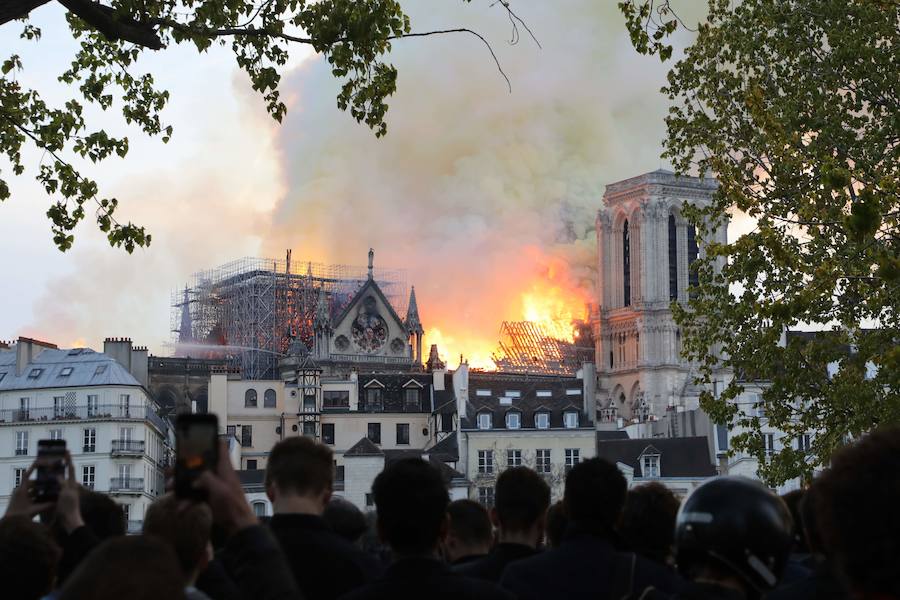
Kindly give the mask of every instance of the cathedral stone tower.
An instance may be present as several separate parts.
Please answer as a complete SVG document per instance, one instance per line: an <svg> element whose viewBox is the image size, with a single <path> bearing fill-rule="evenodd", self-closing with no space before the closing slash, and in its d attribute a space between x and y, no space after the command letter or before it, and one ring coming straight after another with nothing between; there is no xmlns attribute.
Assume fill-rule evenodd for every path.
<svg viewBox="0 0 900 600"><path fill-rule="evenodd" d="M699 392L691 384L692 366L680 356L681 336L670 309L671 301L687 302L690 286L695 283L695 275L690 273L689 265L702 251L694 229L681 214L683 204L705 205L710 202L717 186L715 180L675 176L671 171L657 171L608 185L596 221L598 241L599 279L597 305L591 317L595 342L599 402L602 418L613 419L617 416L644 419L662 415L669 405L695 403ZM716 241L725 242L725 227L715 233Z"/></svg>

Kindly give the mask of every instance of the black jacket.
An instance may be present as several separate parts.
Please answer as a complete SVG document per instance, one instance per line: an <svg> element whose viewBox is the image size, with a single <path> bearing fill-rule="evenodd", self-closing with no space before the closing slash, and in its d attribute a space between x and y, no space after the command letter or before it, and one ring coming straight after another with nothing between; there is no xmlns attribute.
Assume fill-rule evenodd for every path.
<svg viewBox="0 0 900 600"><path fill-rule="evenodd" d="M302 514L276 514L269 520L268 525L280 544L299 587L308 600L332 600L342 595L376 579L380 573L377 563L360 549L333 532L320 516Z"/></svg>
<svg viewBox="0 0 900 600"><path fill-rule="evenodd" d="M812 572L805 578L792 582L784 582L766 596L766 600L846 600L850 597L843 585L835 574L835 569L824 562L814 563Z"/></svg>
<svg viewBox="0 0 900 600"><path fill-rule="evenodd" d="M507 565L515 561L534 556L538 552L533 548L524 544L506 543L498 543L490 554L477 560L456 566L453 570L465 576L499 583L502 574Z"/></svg>
<svg viewBox="0 0 900 600"><path fill-rule="evenodd" d="M237 587L245 600L300 600L304 597L298 590L280 547L270 532L263 525L255 525L241 530L229 538L221 554L222 561L226 571Z"/></svg>
<svg viewBox="0 0 900 600"><path fill-rule="evenodd" d="M434 558L402 558L389 567L382 578L369 585L343 596L341 600L380 600L384 599L397 600L513 600L514 597L491 583L466 577L452 571L448 566Z"/></svg>
<svg viewBox="0 0 900 600"><path fill-rule="evenodd" d="M509 564L505 570L500 582L501 586L523 600L566 598L570 600L605 600L615 595L619 598L632 592L652 586L665 592L673 592L680 589L681 582L675 573L653 562L633 554L617 552L611 543L604 537L570 528L558 548Z"/></svg>
<svg viewBox="0 0 900 600"><path fill-rule="evenodd" d="M628 597L628 600L746 600L746 595L739 591L733 589L706 583L690 583L684 583L680 592L672 594L662 592L655 588L649 588L639 593L635 593Z"/></svg>

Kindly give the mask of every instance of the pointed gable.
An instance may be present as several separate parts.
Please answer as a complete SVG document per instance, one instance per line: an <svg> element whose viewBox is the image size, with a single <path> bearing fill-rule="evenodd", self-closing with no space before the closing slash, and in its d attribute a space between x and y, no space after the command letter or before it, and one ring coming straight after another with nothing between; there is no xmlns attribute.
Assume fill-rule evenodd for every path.
<svg viewBox="0 0 900 600"><path fill-rule="evenodd" d="M334 321L331 353L337 354L359 354L371 356L387 356L401 358L409 357L408 332L403 322L374 279L369 279L354 295L352 300Z"/></svg>

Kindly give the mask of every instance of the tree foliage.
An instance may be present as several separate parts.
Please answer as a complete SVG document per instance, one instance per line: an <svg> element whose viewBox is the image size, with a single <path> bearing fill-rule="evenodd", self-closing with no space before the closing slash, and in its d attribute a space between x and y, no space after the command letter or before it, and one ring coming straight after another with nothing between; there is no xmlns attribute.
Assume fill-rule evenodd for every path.
<svg viewBox="0 0 900 600"><path fill-rule="evenodd" d="M286 110L279 94L280 68L286 64L292 45L306 44L325 57L333 75L342 82L336 105L381 136L386 133L387 98L396 90L397 69L385 60L394 39L449 33L468 33L485 44L496 62L489 44L477 33L465 28L413 33L409 18L395 0L112 0L108 6L92 0L58 0L65 8L69 30L80 46L69 67L58 78L73 89L73 97L60 106L49 106L38 91L21 85L16 74L24 68L20 56L14 54L0 58L0 152L8 158L13 176L21 175L27 170L22 160L22 147L30 142L45 153L35 175L53 201L48 212L55 244L64 251L73 246L73 228L94 208L97 224L114 246L122 246L129 252L152 241L143 227L116 221L117 199L100 196L97 183L79 172L71 162L73 155L96 163L113 155L126 156L129 145L127 137L116 137L85 122L84 107L90 103L104 110L118 108L127 123L137 125L144 134L168 141L173 133L172 125L162 122L161 112L169 100L169 92L157 88L152 73L134 74L135 63L144 52L186 43L205 53L214 43L230 47L239 67L247 74L254 89L261 94L271 117L280 122ZM29 12L51 0L7 0L0 8L0 25L12 26L22 22L21 38L38 42L42 31L27 21ZM9 197L8 173L0 170L0 201ZM507 1L500 2L514 26L524 24L511 10Z"/></svg>
<svg viewBox="0 0 900 600"><path fill-rule="evenodd" d="M695 263L701 282L687 306L674 306L676 319L683 329L685 355L699 364L699 382L709 388L723 367L736 376L720 394L704 393L700 404L720 423L738 424L744 432L733 438L733 447L760 458L760 474L773 485L797 476L807 477L847 439L900 418L898 303L900 299L900 40L900 3L892 0L709 0L707 20L696 27L696 38L670 70L663 92L671 101L663 153L681 173L713 171L720 184L712 207L689 211L702 239L738 210L754 220L754 229L727 244L708 243L704 257ZM668 1L632 0L619 3L636 50L667 60L671 55L670 35L684 25ZM764 382L762 398L765 419L735 403L749 380ZM765 425L785 432L784 449L767 458L760 434ZM782 336L786 330L799 327L826 330L816 336ZM797 439L804 433L816 434L810 451L798 449Z"/></svg>

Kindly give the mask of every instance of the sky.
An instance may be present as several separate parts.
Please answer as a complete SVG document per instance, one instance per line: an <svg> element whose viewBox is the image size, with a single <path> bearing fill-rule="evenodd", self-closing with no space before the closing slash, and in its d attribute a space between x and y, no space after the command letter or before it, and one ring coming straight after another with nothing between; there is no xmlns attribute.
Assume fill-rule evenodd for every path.
<svg viewBox="0 0 900 600"><path fill-rule="evenodd" d="M172 98L162 117L176 129L168 145L128 128L117 113L90 112L94 124L131 139L129 156L83 167L107 193L120 199L118 219L144 224L154 237L150 247L130 254L110 247L89 219L76 230L75 248L63 254L54 248L44 212L50 202L32 176L42 158L36 151L26 155L26 176L12 179L12 199L0 205L0 255L5 256L0 299L0 340L27 334L60 344L100 347L105 336L129 337L160 355L169 352L171 293L186 283L192 273L244 256L281 257L291 247L294 260L364 265L368 248L376 249L376 266L404 269L416 292L428 343L438 343L446 359L464 354L477 364L485 363L497 339L500 322L533 316L576 317L591 296L596 267L593 223L606 184L669 165L659 159L667 101L658 91L665 82L665 66L633 51L614 2L521 0L513 5L537 36L541 47L523 35L517 45L510 44L510 24L500 6L487 1L420 0L403 2L416 31L470 26L488 38L512 84L510 92L483 45L475 38L459 34L396 41L389 60L399 69L398 92L389 100L388 135L381 139L334 106L338 86L323 60L298 47L280 86L289 111L281 126L272 121L225 48L199 54L188 46L145 55L134 72L150 71ZM20 53L26 69L17 76L52 101L62 102L70 91L55 82L76 47L66 31L62 9L53 2L33 12L33 21L45 31L39 44L19 41L17 24L0 27L0 47ZM688 20L700 18L700 1L683 0L681 11Z"/></svg>

